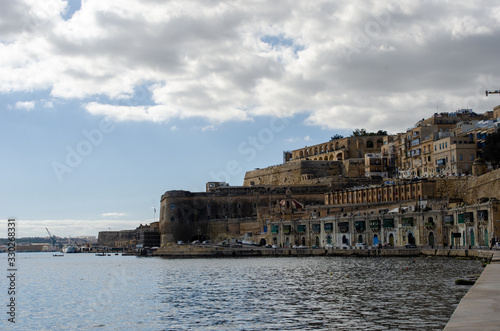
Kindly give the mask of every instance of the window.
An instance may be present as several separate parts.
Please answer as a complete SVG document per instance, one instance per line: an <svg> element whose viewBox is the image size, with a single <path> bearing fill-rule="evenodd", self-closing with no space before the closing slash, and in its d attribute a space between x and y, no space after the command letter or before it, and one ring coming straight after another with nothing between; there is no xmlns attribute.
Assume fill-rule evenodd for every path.
<svg viewBox="0 0 500 331"><path fill-rule="evenodd" d="M473 161L474 159L474 154L471 154L470 156L470 160Z"/></svg>
<svg viewBox="0 0 500 331"><path fill-rule="evenodd" d="M459 161L463 161L463 155L461 154L459 154Z"/></svg>

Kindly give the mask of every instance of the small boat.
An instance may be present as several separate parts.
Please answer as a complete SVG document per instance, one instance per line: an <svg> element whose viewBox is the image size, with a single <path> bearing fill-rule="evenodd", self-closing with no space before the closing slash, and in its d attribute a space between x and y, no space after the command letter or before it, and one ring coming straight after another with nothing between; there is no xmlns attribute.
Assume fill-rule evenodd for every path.
<svg viewBox="0 0 500 331"><path fill-rule="evenodd" d="M63 257L64 255L64 253L56 253L52 255L54 256L52 257Z"/></svg>
<svg viewBox="0 0 500 331"><path fill-rule="evenodd" d="M106 253L102 252L103 253L95 253L95 256L106 256Z"/></svg>

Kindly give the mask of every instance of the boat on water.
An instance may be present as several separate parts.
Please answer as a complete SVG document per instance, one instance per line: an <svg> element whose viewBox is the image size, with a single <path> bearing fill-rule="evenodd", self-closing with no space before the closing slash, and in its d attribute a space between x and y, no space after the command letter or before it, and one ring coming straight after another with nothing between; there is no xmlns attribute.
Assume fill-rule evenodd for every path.
<svg viewBox="0 0 500 331"><path fill-rule="evenodd" d="M64 253L55 253L54 252L53 257L63 257L64 255Z"/></svg>
<svg viewBox="0 0 500 331"><path fill-rule="evenodd" d="M78 252L78 248L74 246L70 246L72 245L68 246L65 246L63 249L63 253L76 253Z"/></svg>
<svg viewBox="0 0 500 331"><path fill-rule="evenodd" d="M106 253L102 252L103 253L95 253L95 256L106 256Z"/></svg>

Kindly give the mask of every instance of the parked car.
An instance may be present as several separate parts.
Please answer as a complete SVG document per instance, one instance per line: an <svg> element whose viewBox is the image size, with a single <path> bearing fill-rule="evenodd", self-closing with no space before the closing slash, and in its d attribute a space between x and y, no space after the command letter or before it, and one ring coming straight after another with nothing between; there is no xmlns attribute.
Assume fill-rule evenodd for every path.
<svg viewBox="0 0 500 331"><path fill-rule="evenodd" d="M356 249L366 249L368 248L366 244L364 243L356 243L355 246Z"/></svg>
<svg viewBox="0 0 500 331"><path fill-rule="evenodd" d="M198 240L196 240L191 243L193 244L198 244L202 243Z"/></svg>

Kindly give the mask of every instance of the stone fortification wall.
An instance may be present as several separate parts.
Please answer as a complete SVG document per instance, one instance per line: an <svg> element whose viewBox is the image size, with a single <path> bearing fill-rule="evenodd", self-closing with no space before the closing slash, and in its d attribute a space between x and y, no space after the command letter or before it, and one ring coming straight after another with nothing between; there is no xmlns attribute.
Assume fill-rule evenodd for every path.
<svg viewBox="0 0 500 331"><path fill-rule="evenodd" d="M307 161L303 161L291 162L260 169L253 170L246 173L243 185L245 186L258 185L292 185L303 184L304 182L311 183L318 183L317 179L326 177L339 176L343 174L343 170L342 162L332 161Z"/></svg>
<svg viewBox="0 0 500 331"><path fill-rule="evenodd" d="M476 203L477 199L484 198L495 198L500 200L500 168L493 171L478 177L474 177L469 180L468 192L469 194L466 201L469 203Z"/></svg>
<svg viewBox="0 0 500 331"><path fill-rule="evenodd" d="M98 237L98 243L100 246L117 247L117 242L125 242L132 241L137 239L137 230L123 230L121 231L103 231L99 232Z"/></svg>
<svg viewBox="0 0 500 331"><path fill-rule="evenodd" d="M365 159L363 158L351 158L353 159L344 160L343 163L343 172L344 176L349 177L355 177L364 176L365 172Z"/></svg>
<svg viewBox="0 0 500 331"><path fill-rule="evenodd" d="M493 198L500 199L500 169L499 169L477 177L466 177L452 178L436 179L436 197L441 198L458 198L469 204L473 204L478 202L478 199L485 198Z"/></svg>
<svg viewBox="0 0 500 331"><path fill-rule="evenodd" d="M466 177L460 177L458 178L450 178L436 179L436 185L435 198L443 198L462 199L463 201L467 201L469 196L468 191L470 178Z"/></svg>
<svg viewBox="0 0 500 331"><path fill-rule="evenodd" d="M304 185L300 186L282 186L220 187L208 192L168 191L162 197L160 211L160 231L162 238L162 245L179 240L190 241L201 236L207 239L213 239L212 235L217 232L232 234L237 234L249 232L260 233L263 227L262 219L258 217L262 207L271 205L285 198L287 189L291 189L295 199L305 204L320 204L324 199L324 193L328 191L328 185ZM252 224L247 224L246 219L260 219Z"/></svg>

